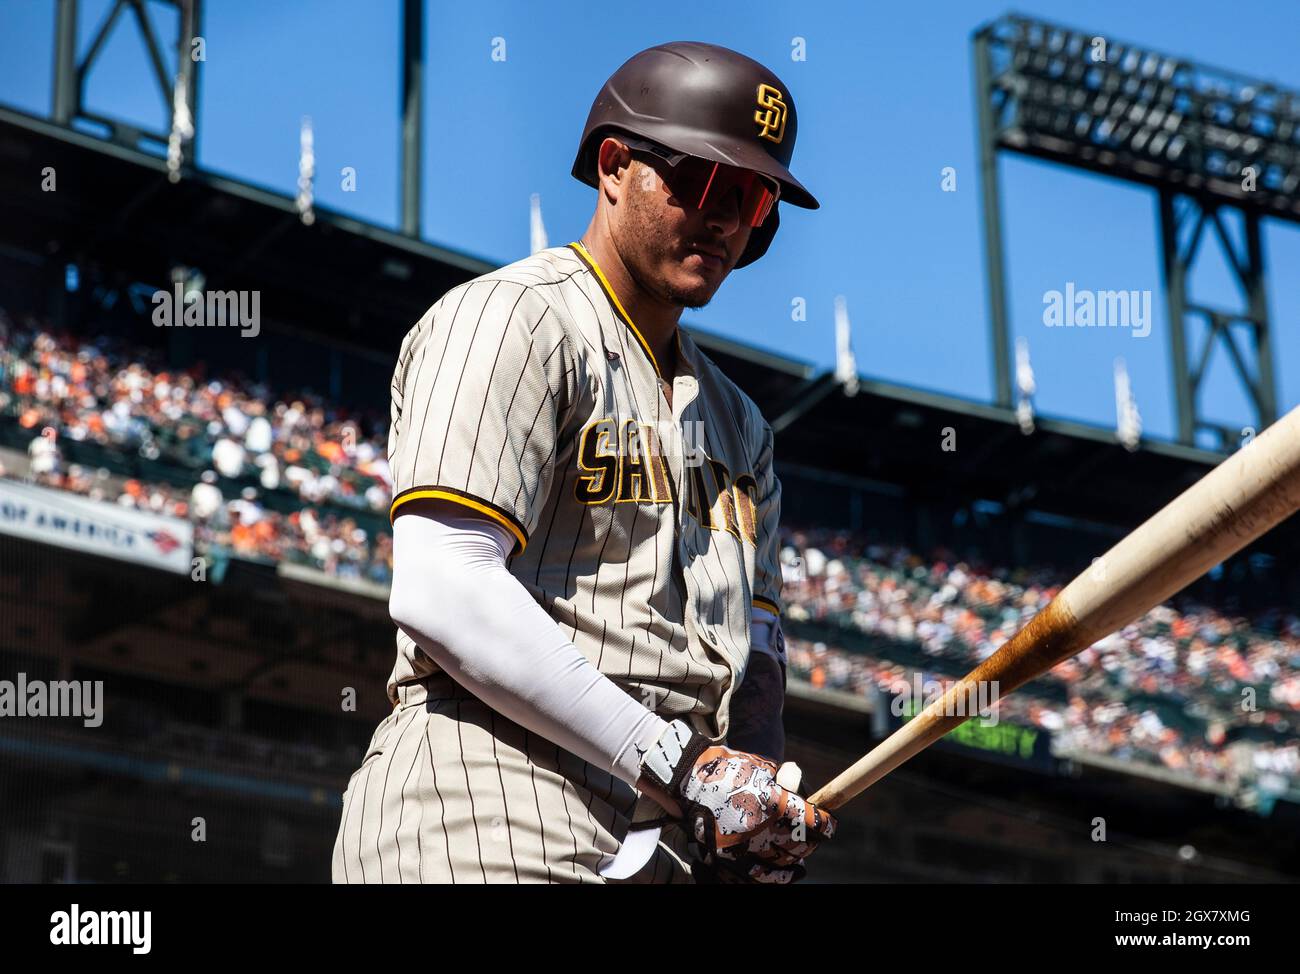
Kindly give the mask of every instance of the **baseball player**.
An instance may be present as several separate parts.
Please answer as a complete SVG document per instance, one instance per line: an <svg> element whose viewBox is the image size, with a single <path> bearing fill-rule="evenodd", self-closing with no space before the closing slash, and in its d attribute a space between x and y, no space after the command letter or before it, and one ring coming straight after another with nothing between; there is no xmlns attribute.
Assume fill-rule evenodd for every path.
<svg viewBox="0 0 1300 974"><path fill-rule="evenodd" d="M781 80L759 63L719 46L679 41L641 51L610 77L591 108L572 174L599 191L595 215L580 241L546 250L452 289L433 305L404 339L391 388L394 560L390 613L397 626L397 661L387 686L394 711L381 723L347 789L331 867L335 882L790 882L802 875L804 858L835 830L833 817L800 797L797 767L782 763L785 668L777 530L781 487L773 469L773 432L759 411L678 326L680 313L707 304L730 271L761 258L776 232L779 200L810 209L819 204L788 170L796 133L794 102Z"/></svg>

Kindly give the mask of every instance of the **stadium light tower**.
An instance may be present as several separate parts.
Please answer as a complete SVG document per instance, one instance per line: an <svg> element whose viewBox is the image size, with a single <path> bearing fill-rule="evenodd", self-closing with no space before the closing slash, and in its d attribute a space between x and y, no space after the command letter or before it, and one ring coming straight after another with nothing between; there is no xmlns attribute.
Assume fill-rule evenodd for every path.
<svg viewBox="0 0 1300 974"><path fill-rule="evenodd" d="M105 130L109 140L138 150L149 146L166 151L172 134L170 129L142 129L136 124L87 109L86 91L90 73L116 28L133 18L144 45L168 121L173 118L175 93L179 89L188 108L189 118L197 123L199 64L192 56L194 38L201 36L201 0L154 0L176 10L177 16L177 34L172 45L175 57L175 71L169 71L160 41L147 13L147 0L113 0L83 57L77 57L77 25L82 6L79 0L58 0L55 25L54 75L52 117L55 122L70 127L79 122L93 124ZM196 133L181 143L182 163L192 165L196 156L197 142Z"/></svg>
<svg viewBox="0 0 1300 974"><path fill-rule="evenodd" d="M997 403L1013 405L997 153L1011 151L1150 186L1158 193L1162 261L1179 440L1191 445L1202 432L1216 435L1220 449L1232 449L1241 432L1211 420L1201 411L1200 392L1214 350L1223 348L1262 428L1278 417L1260 222L1266 216L1300 223L1300 93L1095 34L1011 14L977 29L973 36L989 303ZM1243 294L1240 308L1215 307L1192 299L1189 282L1205 242L1212 234ZM1205 323L1199 343L1189 324L1198 317Z"/></svg>
<svg viewBox="0 0 1300 974"><path fill-rule="evenodd" d="M159 149L176 156L176 168L194 165L197 157L198 87L200 62L191 57L195 39L201 37L202 0L113 0L84 55L78 57L77 26L83 8L80 0L57 0L54 45L54 73L52 121L70 127L86 122L100 129L106 139L138 150ZM91 71L115 30L125 29L132 20L140 35L152 74L169 119L176 118L178 97L188 110L184 117L190 128L184 139L176 138L175 121L170 130L141 128L136 123L88 110L86 92ZM402 0L400 121L400 228L405 235L419 239L421 228L425 48L424 39L424 0ZM151 2L175 9L177 16L177 34L170 45L162 43L149 18L148 7ZM175 69L170 71L164 52L169 45L174 51Z"/></svg>
<svg viewBox="0 0 1300 974"><path fill-rule="evenodd" d="M402 106L400 159L401 175L401 229L404 234L416 238L420 236L422 183L424 39L424 0L403 0L402 55Z"/></svg>

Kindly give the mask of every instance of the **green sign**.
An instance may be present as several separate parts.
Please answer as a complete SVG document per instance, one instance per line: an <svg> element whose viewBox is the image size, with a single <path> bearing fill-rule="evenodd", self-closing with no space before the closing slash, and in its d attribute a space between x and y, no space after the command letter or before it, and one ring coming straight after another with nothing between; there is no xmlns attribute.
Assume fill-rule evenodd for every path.
<svg viewBox="0 0 1300 974"><path fill-rule="evenodd" d="M986 725L981 717L976 715L946 734L941 741L1014 759L1046 764L1050 759L1049 736L1039 730L1005 722ZM911 700L904 702L901 716L903 722L910 720L920 709Z"/></svg>

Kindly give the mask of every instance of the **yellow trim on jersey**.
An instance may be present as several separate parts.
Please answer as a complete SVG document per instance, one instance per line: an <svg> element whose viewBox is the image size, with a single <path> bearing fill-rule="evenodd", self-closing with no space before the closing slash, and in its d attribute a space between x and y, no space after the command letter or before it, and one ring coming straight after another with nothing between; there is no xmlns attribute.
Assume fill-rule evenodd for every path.
<svg viewBox="0 0 1300 974"><path fill-rule="evenodd" d="M394 518L398 507L411 500L422 499L432 499L445 500L464 506L487 516L505 527L517 540L521 554L527 545L527 538L522 529L509 518L489 505L462 494L444 489L431 488L427 489L416 488L402 493L394 499L390 508L390 524Z"/></svg>
<svg viewBox="0 0 1300 974"><path fill-rule="evenodd" d="M775 603L759 597L752 597L752 604L771 612L775 615L779 617L781 613L779 606Z"/></svg>
<svg viewBox="0 0 1300 974"><path fill-rule="evenodd" d="M658 377L662 380L663 376L656 359L647 342L624 308L615 292L593 257L580 242L575 241L569 244L582 258L589 266L596 276L607 296L624 322L629 327L649 358Z"/></svg>

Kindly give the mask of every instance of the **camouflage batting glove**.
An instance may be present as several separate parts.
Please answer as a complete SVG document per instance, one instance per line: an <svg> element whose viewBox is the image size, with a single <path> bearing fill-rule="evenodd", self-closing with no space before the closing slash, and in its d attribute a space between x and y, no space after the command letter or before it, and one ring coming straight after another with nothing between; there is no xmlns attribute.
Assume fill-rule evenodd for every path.
<svg viewBox="0 0 1300 974"><path fill-rule="evenodd" d="M835 817L777 782L778 767L761 756L713 744L678 718L642 760L642 773L681 804L688 833L700 848L706 876L716 881L789 883L802 876L802 861L824 840L835 834Z"/></svg>

